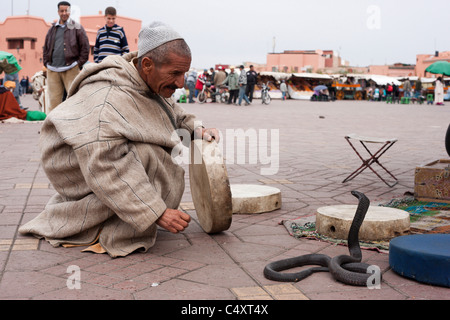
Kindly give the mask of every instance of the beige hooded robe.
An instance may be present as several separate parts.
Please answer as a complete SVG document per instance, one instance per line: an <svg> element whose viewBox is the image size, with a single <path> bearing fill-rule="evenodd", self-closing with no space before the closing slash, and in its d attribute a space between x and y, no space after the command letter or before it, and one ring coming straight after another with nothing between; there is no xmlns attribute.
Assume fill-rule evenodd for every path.
<svg viewBox="0 0 450 320"><path fill-rule="evenodd" d="M136 52L121 56L112 56L97 64L88 64L74 81L69 92L69 98L49 114L41 130L40 145L43 167L50 181L57 192L49 201L42 213L19 229L20 233L30 233L46 239L54 246L65 244L86 245L98 241L111 257L124 256L138 249L146 251L154 244L156 237L156 221L167 208L178 208L184 189L184 169L171 159L171 151L180 141L179 137L174 138L175 129L185 129L193 133L195 116L186 114L182 108L168 99L152 94L149 88L139 75L131 60L136 57Z"/></svg>

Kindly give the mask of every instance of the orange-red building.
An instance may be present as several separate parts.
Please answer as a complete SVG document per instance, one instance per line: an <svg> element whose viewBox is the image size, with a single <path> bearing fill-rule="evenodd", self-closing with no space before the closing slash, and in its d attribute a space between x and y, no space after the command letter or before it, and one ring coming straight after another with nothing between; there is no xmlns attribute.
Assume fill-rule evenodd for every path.
<svg viewBox="0 0 450 320"><path fill-rule="evenodd" d="M394 63L396 64L388 65L370 65L368 68L368 74L382 75L392 77L404 77L415 76L415 65L411 65L399 63Z"/></svg>
<svg viewBox="0 0 450 320"><path fill-rule="evenodd" d="M431 74L426 74L425 70L428 66L437 61L450 61L450 51L442 52L437 52L433 55L429 54L418 54L416 57L416 65L397 63L390 65L372 65L365 67L351 67L332 50L288 50L278 53L268 53L266 66L261 64L258 71L266 71L290 73L308 72L331 73L338 73L341 71L346 70L351 73L364 73L388 76L393 77L407 77L411 76L430 77L434 76Z"/></svg>
<svg viewBox="0 0 450 320"><path fill-rule="evenodd" d="M5 51L14 54L22 68L19 74L20 78L28 76L30 78L43 67L43 48L47 32L51 26L51 22L46 22L43 18L29 15L23 16L13 16L7 17L4 22L0 22L0 51ZM95 44L97 30L105 24L104 16L100 11L98 15L86 16L80 16L80 24L85 28L91 48L89 61L93 62L93 48ZM142 24L141 20L118 15L116 21L118 25L123 26L126 34L131 52L137 50L138 35Z"/></svg>
<svg viewBox="0 0 450 320"><path fill-rule="evenodd" d="M339 67L342 63L341 58L332 50L286 50L281 53L271 53L267 54L267 62L266 71L294 73L303 72L316 72L328 68Z"/></svg>
<svg viewBox="0 0 450 320"><path fill-rule="evenodd" d="M12 16L7 18L0 25L0 51L5 51L14 54L22 68L19 74L21 76L29 76L30 78L38 71L42 69L43 53L43 48L46 34L51 25L42 18L33 16Z"/></svg>
<svg viewBox="0 0 450 320"><path fill-rule="evenodd" d="M445 51L447 52L437 52L436 51L434 55L426 54L418 54L416 57L416 65L415 72L416 70L416 75L422 77L431 77L434 75L427 73L426 75L425 69L430 65L435 62L440 61L446 61L450 62L450 51Z"/></svg>

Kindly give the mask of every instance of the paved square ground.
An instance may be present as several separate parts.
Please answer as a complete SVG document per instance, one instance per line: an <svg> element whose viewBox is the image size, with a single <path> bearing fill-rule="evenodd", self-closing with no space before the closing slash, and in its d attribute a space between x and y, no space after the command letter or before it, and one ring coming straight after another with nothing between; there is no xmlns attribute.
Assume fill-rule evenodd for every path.
<svg viewBox="0 0 450 320"><path fill-rule="evenodd" d="M450 103L444 106L387 104L382 102L348 101L329 102L289 101L273 101L268 107L256 99L250 107L208 103L183 105L186 109L198 115L205 127L217 127L221 131L230 183L247 183L275 186L282 191L282 206L280 210L256 215L234 215L230 230L214 235L205 234L198 223L190 192L187 165L186 170L186 189L181 206L194 220L183 234L172 234L159 229L157 244L147 253L136 253L124 258L112 259L106 254L98 255L81 251L77 248L54 248L45 241L18 234L17 228L41 212L54 192L39 162L40 154L38 147L40 123L0 124L0 167L2 174L0 181L0 299L142 299L163 300L284 299L342 299L357 300L450 299L450 289L422 284L399 276L389 268L388 254L364 250L363 261L380 266L383 273L381 288L372 290L345 285L334 281L329 273L318 273L298 283L280 283L264 279L263 268L270 261L311 253L323 253L333 256L347 252L347 248L320 241L292 238L279 221L313 215L318 207L336 204L356 204L350 190L364 192L374 204L392 199L414 191L414 173L417 166L448 157L444 147L444 138L450 117ZM381 158L383 163L400 181L391 189L368 170L349 183L340 182L362 163L343 138L350 133L378 137L397 138L398 142ZM259 140L245 151L246 161L239 162L239 147L233 152L226 146L232 146L231 136L243 131L251 141L254 133ZM37 109L37 103L29 95L21 100L32 109Z"/></svg>

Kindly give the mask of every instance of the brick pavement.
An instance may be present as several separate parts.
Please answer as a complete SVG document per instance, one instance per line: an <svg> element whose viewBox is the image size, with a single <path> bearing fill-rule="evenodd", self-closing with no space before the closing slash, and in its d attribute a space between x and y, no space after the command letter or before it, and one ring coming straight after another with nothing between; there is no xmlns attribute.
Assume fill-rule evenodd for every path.
<svg viewBox="0 0 450 320"><path fill-rule="evenodd" d="M105 254L99 255L83 252L78 248L53 248L47 242L18 234L18 226L30 220L42 211L47 201L54 192L39 162L38 145L40 123L12 124L0 124L0 167L2 174L0 181L0 299L104 299L235 300L341 299L358 300L450 299L450 289L422 284L395 274L389 267L388 254L364 250L363 261L379 265L383 273L381 288L372 290L344 285L333 280L329 273L318 273L298 283L279 283L265 279L262 272L267 262L309 253L324 253L333 256L347 252L347 248L319 241L293 238L279 222L283 220L312 215L319 206L356 203L351 190L363 191L373 203L390 200L414 189L414 170L416 166L447 157L444 147L444 136L450 117L450 106L388 105L384 103L345 101L340 102L274 101L269 106L261 105L257 99L252 106L243 107L209 104L184 105L187 109L199 115L206 126L215 126L225 134L227 129L278 130L280 143L278 148L272 144L272 163L279 148L279 169L274 175L262 175L260 170L271 166L267 163L227 164L230 183L267 184L281 189L283 202L281 210L255 215L234 215L230 230L214 235L205 234L198 224L189 189L189 179L186 173L186 188L181 207L194 218L188 229L180 235L159 230L156 246L145 254L136 253L124 258L112 259ZM344 139L345 135L352 132L369 136L396 137L400 141L381 159L400 181L393 189L388 187L368 170L350 182L342 184L342 179L361 164ZM69 289L74 272L71 266L79 268L81 279L80 288ZM21 100L32 109L38 108L36 102L29 95Z"/></svg>

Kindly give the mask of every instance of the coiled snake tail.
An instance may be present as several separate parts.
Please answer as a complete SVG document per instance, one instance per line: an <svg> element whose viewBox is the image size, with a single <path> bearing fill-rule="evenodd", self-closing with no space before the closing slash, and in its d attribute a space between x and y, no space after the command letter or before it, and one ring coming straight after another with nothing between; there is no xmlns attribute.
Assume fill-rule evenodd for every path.
<svg viewBox="0 0 450 320"><path fill-rule="evenodd" d="M357 191L350 192L359 200L358 206L349 231L348 239L349 255L342 255L332 258L326 255L320 254L310 254L282 260L276 261L269 264L264 268L264 276L268 279L276 281L293 282L299 281L309 276L314 272L329 271L336 280L347 284L360 286L367 285L368 278L372 275L367 273L369 265L361 262L362 256L359 244L359 231L369 207L370 201L364 194ZM318 265L322 267L314 267L295 273L282 273L281 271L305 265Z"/></svg>

